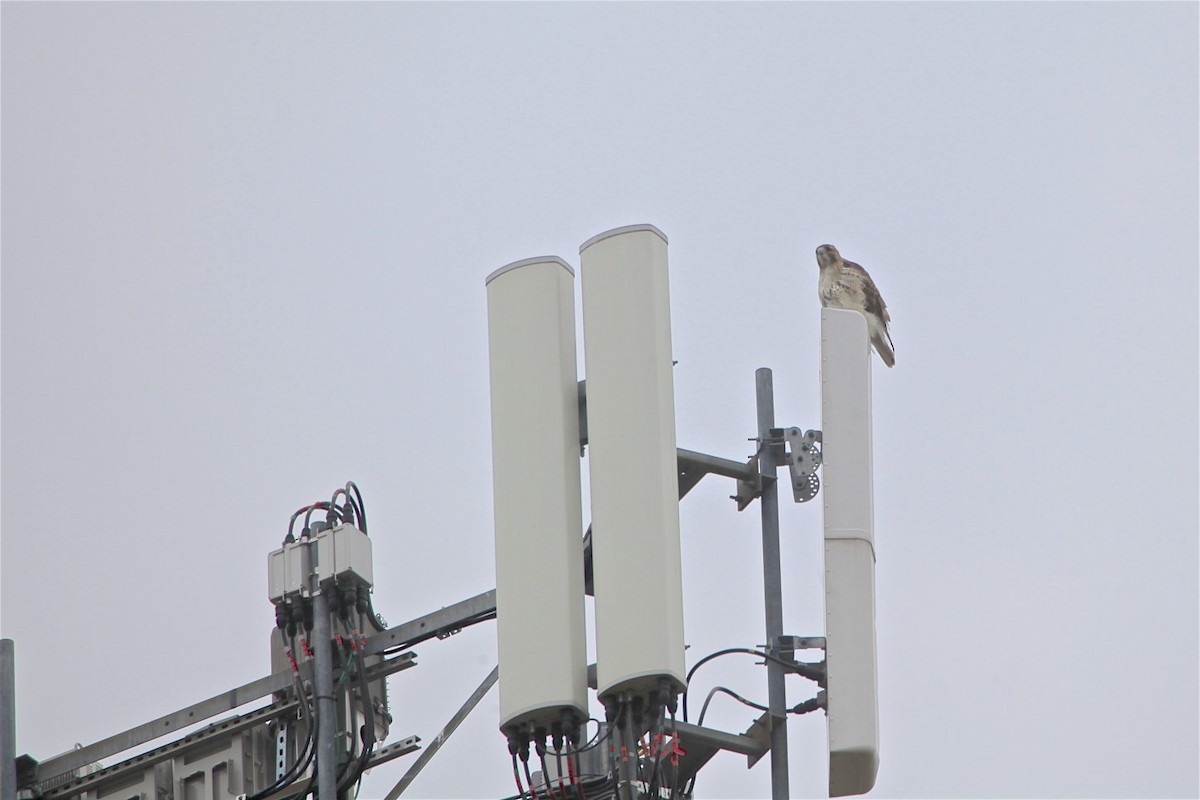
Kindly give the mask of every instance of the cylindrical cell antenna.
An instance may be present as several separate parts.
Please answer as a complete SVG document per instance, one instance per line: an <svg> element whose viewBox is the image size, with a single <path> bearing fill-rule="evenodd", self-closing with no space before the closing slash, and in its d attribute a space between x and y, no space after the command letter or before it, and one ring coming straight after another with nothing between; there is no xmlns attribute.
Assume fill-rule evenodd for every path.
<svg viewBox="0 0 1200 800"><path fill-rule="evenodd" d="M879 764L875 611L875 566L872 470L871 358L866 319L856 311L825 308L821 313L822 454L824 514L827 701L829 760L829 795L833 797L866 793L874 786Z"/></svg>
<svg viewBox="0 0 1200 800"><path fill-rule="evenodd" d="M501 730L513 741L527 741L542 727L548 731L566 716L580 723L587 718L587 674L584 602L579 426L574 301L574 272L557 257L543 257L511 263L487 277L491 402Z"/></svg>
<svg viewBox="0 0 1200 800"><path fill-rule="evenodd" d="M681 691L685 677L676 441L666 237L653 226L643 225L616 229L592 238L581 247L591 502L598 692L602 699L619 693L656 694L663 682Z"/></svg>

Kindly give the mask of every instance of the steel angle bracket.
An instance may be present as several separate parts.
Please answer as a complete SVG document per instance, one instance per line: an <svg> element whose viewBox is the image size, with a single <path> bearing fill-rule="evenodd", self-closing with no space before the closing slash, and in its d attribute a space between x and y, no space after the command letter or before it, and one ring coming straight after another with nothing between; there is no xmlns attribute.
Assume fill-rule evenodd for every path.
<svg viewBox="0 0 1200 800"><path fill-rule="evenodd" d="M749 464L753 478L739 480L737 494L730 497L738 504L738 511L744 510L750 503L761 495L765 482L777 480L773 472L765 475L760 468L761 458L765 451L769 454L773 463L778 466L784 465L787 459L783 429L771 428L768 438L753 437L748 440L759 444L756 453L750 457Z"/></svg>
<svg viewBox="0 0 1200 800"><path fill-rule="evenodd" d="M816 497L820 488L820 481L817 471L822 463L822 452L818 446L822 441L821 431L815 430L802 431L798 428L792 427L783 431L787 447L787 461L790 472L795 503L804 503Z"/></svg>
<svg viewBox="0 0 1200 800"><path fill-rule="evenodd" d="M754 721L751 725L742 735L759 743L762 748L759 752L747 753L747 769L753 768L764 755L770 751L770 740L771 718L769 713L764 713Z"/></svg>
<svg viewBox="0 0 1200 800"><path fill-rule="evenodd" d="M763 479L759 469L759 457L756 453L748 462L753 479L740 479L737 483L737 493L729 497L737 503L737 511L742 511L761 495L762 491Z"/></svg>
<svg viewBox="0 0 1200 800"><path fill-rule="evenodd" d="M780 635L775 642L775 651L777 655L789 656L797 650L813 649L826 650L826 638L822 636L806 636Z"/></svg>

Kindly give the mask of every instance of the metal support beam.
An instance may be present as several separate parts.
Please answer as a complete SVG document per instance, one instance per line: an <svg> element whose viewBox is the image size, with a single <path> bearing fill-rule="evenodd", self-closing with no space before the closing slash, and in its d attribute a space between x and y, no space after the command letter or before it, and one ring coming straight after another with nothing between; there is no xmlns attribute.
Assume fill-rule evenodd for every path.
<svg viewBox="0 0 1200 800"><path fill-rule="evenodd" d="M677 458L679 478L679 496L681 500L705 476L710 473L732 478L738 481L740 495L743 485L758 485L758 472L756 464L752 458L749 462L739 462L683 449L677 447ZM740 503L739 510L745 506Z"/></svg>
<svg viewBox="0 0 1200 800"><path fill-rule="evenodd" d="M757 470L753 462L740 462L683 449L677 447L677 457L680 480L680 489L679 493L680 499L706 475L711 473L753 483L757 480ZM588 443L587 404L586 381L580 380L578 386L579 426L581 451Z"/></svg>
<svg viewBox="0 0 1200 800"><path fill-rule="evenodd" d="M287 669L243 685L86 746L71 750L37 764L37 781L44 781L168 735L292 686L293 678L291 670ZM425 639L446 634L491 618L495 612L495 590L488 591L401 624L369 638L366 654L371 655L393 647L410 645Z"/></svg>
<svg viewBox="0 0 1200 800"><path fill-rule="evenodd" d="M713 748L714 752L719 749L750 756L759 756L765 753L765 747L757 740L744 734L737 734L678 721L672 724L688 750L691 744L700 744Z"/></svg>
<svg viewBox="0 0 1200 800"><path fill-rule="evenodd" d="M766 637L768 653L777 654L779 637L783 634L782 603L782 583L780 557L776 444L771 439L774 420L773 375L769 368L761 368L756 371L756 397L759 447L758 456L761 484L760 507L761 511ZM775 661L767 662L770 726L772 800L788 800L789 786L785 673L783 667Z"/></svg>
<svg viewBox="0 0 1200 800"><path fill-rule="evenodd" d="M708 473L732 478L738 481L738 494L730 497L739 500L739 511L745 508L758 494L759 477L756 457L745 463L688 450L677 448L678 483L678 493L681 501ZM585 593L589 596L594 595L593 580L591 527L589 524L584 539L584 581ZM754 487L752 494L746 494L748 486Z"/></svg>
<svg viewBox="0 0 1200 800"><path fill-rule="evenodd" d="M420 736L413 735L390 745L379 749L369 758L365 769L368 770L401 756L414 752L420 748ZM297 786L293 784L284 787L265 797L261 800L286 800L297 795Z"/></svg>
<svg viewBox="0 0 1200 800"><path fill-rule="evenodd" d="M420 748L419 743L422 739L418 736L414 735L378 749L368 760L366 768L368 770L378 765L392 760L398 757L414 752Z"/></svg>
<svg viewBox="0 0 1200 800"><path fill-rule="evenodd" d="M385 800L396 800L416 778L424 767L433 757L466 717L476 706L496 682L498 678L499 667L497 665L489 674L422 753L400 780L386 796Z"/></svg>
<svg viewBox="0 0 1200 800"><path fill-rule="evenodd" d="M434 637L443 638L459 631L465 627L494 618L496 610L496 593L493 589L396 626L368 638L365 651L365 655L373 655L386 649L409 646Z"/></svg>
<svg viewBox="0 0 1200 800"><path fill-rule="evenodd" d="M255 681L150 721L123 732L78 749L71 750L40 763L37 768L37 780L43 781L141 745L215 716L232 710L269 694L281 691L293 684L292 672L288 669Z"/></svg>
<svg viewBox="0 0 1200 800"><path fill-rule="evenodd" d="M741 480L751 481L755 480L755 472L753 462L741 462L683 449L677 447L677 458L681 471L701 470L704 474L710 473Z"/></svg>
<svg viewBox="0 0 1200 800"><path fill-rule="evenodd" d="M211 724L182 738L81 777L76 777L70 772L23 784L48 800L56 798L76 796L87 790L105 786L115 781L125 780L129 774L152 767L156 764L191 750L211 750L214 740L226 737L278 717L293 715L299 701L293 696L256 710ZM416 666L415 653L406 652L366 668L368 682ZM419 736L410 738L384 748L369 760L367 768L415 749ZM395 748L412 744L411 748L402 752ZM295 794L294 787L279 796Z"/></svg>
<svg viewBox="0 0 1200 800"><path fill-rule="evenodd" d="M12 639L0 639L0 800L16 800L16 752L15 739L16 731L15 718L16 714L15 701L15 664L14 643Z"/></svg>
<svg viewBox="0 0 1200 800"><path fill-rule="evenodd" d="M134 774L193 749L212 750L215 740L226 739L249 728L262 724L276 717L293 712L299 702L293 698L251 712L214 723L179 740L94 772L77 777L72 773L66 773L37 782L34 795L49 800L76 797L89 790L98 789L97 795L105 794L103 787L111 783L122 783Z"/></svg>
<svg viewBox="0 0 1200 800"><path fill-rule="evenodd" d="M316 736L317 800L337 800L337 782L338 760L336 748L336 701L334 693L333 678L332 630L328 596L322 591L316 591L313 600L313 613L314 617L312 642L315 658L314 690L317 731Z"/></svg>

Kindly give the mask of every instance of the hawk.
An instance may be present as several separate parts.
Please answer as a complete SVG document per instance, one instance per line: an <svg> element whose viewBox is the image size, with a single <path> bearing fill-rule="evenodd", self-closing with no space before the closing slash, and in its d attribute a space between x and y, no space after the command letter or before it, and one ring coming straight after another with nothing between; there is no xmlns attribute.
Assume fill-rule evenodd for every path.
<svg viewBox="0 0 1200 800"><path fill-rule="evenodd" d="M867 321L870 341L887 367L892 368L895 362L894 351L888 328L890 317L881 295L866 270L858 264L844 260L834 245L824 244L816 249L816 257L820 272L818 288L821 306L857 311L863 314Z"/></svg>

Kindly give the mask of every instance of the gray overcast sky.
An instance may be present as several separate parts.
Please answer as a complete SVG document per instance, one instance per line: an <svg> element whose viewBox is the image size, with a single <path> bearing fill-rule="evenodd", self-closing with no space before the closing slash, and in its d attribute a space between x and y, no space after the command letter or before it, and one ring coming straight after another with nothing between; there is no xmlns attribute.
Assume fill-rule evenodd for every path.
<svg viewBox="0 0 1200 800"><path fill-rule="evenodd" d="M576 266L581 242L616 225L654 223L669 236L679 446L740 459L752 449L754 368L774 369L779 424L820 427L815 246L828 241L872 272L892 312L897 368L876 367L874 412L881 760L877 797L1196 797L1198 785L1197 276L1198 4L63 4L6 2L2 7L3 187L3 634L17 641L20 751L47 758L267 673L266 561L293 510L352 478L363 488L372 523L378 609L394 624L493 587L485 276L516 258L557 253ZM715 649L763 641L757 511L737 514L721 481L709 477L681 505L688 663ZM494 663L493 625L418 647L421 666L392 680L395 734L432 736ZM511 778L492 693L411 789L416 797L463 798L510 794ZM784 504L787 631L821 632L820 506ZM825 793L824 720L812 715L791 723L792 787L798 797ZM703 773L697 792L707 797L768 797L769 769L724 754ZM717 661L696 677L763 700L766 680L751 659ZM373 771L362 797L383 797L412 757ZM715 700L710 722L740 731L752 715L732 702Z"/></svg>

